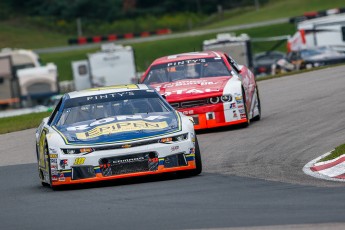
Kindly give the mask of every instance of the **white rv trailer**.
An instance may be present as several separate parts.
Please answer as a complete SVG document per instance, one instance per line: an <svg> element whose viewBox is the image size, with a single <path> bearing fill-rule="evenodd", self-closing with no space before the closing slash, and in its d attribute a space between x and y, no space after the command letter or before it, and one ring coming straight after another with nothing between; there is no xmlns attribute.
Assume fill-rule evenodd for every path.
<svg viewBox="0 0 345 230"><path fill-rule="evenodd" d="M113 85L120 84L128 84L137 82L136 73L136 69L133 49L129 46L116 45L112 43L101 45L101 51L94 53L88 54L87 60L83 60L72 62L72 68L74 80L75 90L82 90L87 88L96 87L100 87Z"/></svg>
<svg viewBox="0 0 345 230"><path fill-rule="evenodd" d="M345 14L343 13L341 14L336 14L303 21L298 23L297 26L298 31L296 32L294 36L289 39L288 44L289 51L295 51L300 49L317 47L324 46L331 46L335 50L345 52Z"/></svg>
<svg viewBox="0 0 345 230"><path fill-rule="evenodd" d="M220 51L224 52L232 57L237 63L251 67L253 66L252 59L252 54L250 41L250 37L246 34L241 34L239 37L234 34L226 33L217 34L217 38L203 41L203 50L209 50Z"/></svg>
<svg viewBox="0 0 345 230"><path fill-rule="evenodd" d="M0 65L1 69L0 74L0 104L6 106L10 104L21 102L22 105L27 105L36 104L37 102L41 102L53 95L58 94L59 90L58 85L58 79L57 68L55 64L49 62L45 67L40 64L39 56L31 50L17 49L11 49L7 48L0 51Z"/></svg>

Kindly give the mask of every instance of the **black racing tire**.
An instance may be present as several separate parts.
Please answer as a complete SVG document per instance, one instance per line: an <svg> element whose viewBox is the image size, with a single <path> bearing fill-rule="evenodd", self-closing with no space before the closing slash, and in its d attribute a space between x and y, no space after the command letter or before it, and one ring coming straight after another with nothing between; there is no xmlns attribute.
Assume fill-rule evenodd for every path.
<svg viewBox="0 0 345 230"><path fill-rule="evenodd" d="M182 176L187 177L199 175L202 171L202 163L200 150L198 142L197 137L195 137L195 160L196 168L192 170L184 171L179 172L178 174Z"/></svg>
<svg viewBox="0 0 345 230"><path fill-rule="evenodd" d="M252 119L254 121L259 121L261 118L261 103L259 95L258 87L256 85L256 91L258 103L259 114Z"/></svg>
<svg viewBox="0 0 345 230"><path fill-rule="evenodd" d="M192 174L193 176L198 175L202 172L202 163L200 150L197 137L195 137L195 159L196 169L193 170Z"/></svg>
<svg viewBox="0 0 345 230"><path fill-rule="evenodd" d="M241 124L241 127L244 128L248 127L250 123L250 118L249 120L248 112L246 104L246 97L243 87L242 90L242 96L244 107L245 113L247 120L246 122Z"/></svg>
<svg viewBox="0 0 345 230"><path fill-rule="evenodd" d="M49 176L49 183L51 184L45 183L47 182L42 182L42 185L45 186L49 186L54 190L55 190L54 186L52 184L52 180L51 167L51 163L50 158L48 145L47 140L45 140L44 145L45 145L44 148L45 153L43 154L47 155L47 164Z"/></svg>

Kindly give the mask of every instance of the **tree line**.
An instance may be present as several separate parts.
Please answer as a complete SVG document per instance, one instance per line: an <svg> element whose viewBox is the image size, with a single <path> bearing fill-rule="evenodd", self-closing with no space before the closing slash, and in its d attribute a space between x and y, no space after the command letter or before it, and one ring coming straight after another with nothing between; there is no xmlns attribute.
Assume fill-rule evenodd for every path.
<svg viewBox="0 0 345 230"><path fill-rule="evenodd" d="M71 20L79 17L110 22L119 19L131 17L141 17L152 14L157 16L182 12L189 12L199 14L211 14L218 11L220 9L228 9L254 5L256 0L103 0L99 1L93 0L2 0L0 4L0 14L5 13L9 16L19 14L24 15L46 17L51 17L68 20ZM267 2L269 0L260 0L260 4Z"/></svg>

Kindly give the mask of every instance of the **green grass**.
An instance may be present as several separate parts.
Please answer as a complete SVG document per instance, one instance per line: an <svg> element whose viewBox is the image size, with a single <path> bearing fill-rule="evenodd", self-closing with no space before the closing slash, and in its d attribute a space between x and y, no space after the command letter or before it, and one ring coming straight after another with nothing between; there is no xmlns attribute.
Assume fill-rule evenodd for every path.
<svg viewBox="0 0 345 230"><path fill-rule="evenodd" d="M37 128L41 122L43 118L44 118L50 115L50 112L44 112L40 113L35 113L17 116L12 117L0 118L0 134L23 130L33 128Z"/></svg>
<svg viewBox="0 0 345 230"><path fill-rule="evenodd" d="M51 31L49 31L29 25L19 21L15 21L0 21L0 49L5 47L14 48L22 48L31 49L67 45L67 41L70 36Z"/></svg>
<svg viewBox="0 0 345 230"><path fill-rule="evenodd" d="M345 144L343 144L337 147L332 151L330 155L327 156L319 161L320 162L331 160L336 158L340 156L345 154Z"/></svg>
<svg viewBox="0 0 345 230"><path fill-rule="evenodd" d="M40 55L41 59L44 63L52 62L56 64L58 69L59 81L69 80L73 79L71 63L73 61L86 59L87 57L87 53L95 52L98 49L92 49L88 50L80 50L67 52L59 53L52 53L42 54Z"/></svg>
<svg viewBox="0 0 345 230"><path fill-rule="evenodd" d="M270 0L269 4L263 5L257 12L254 7L244 9L242 15L237 9L233 11L225 12L224 17L228 19L226 19L203 27L204 28L215 28L234 25L241 24L250 23L281 18L288 17L301 16L304 12L324 10L334 8L341 7L345 7L345 2L342 0L333 0L329 1L323 0Z"/></svg>
<svg viewBox="0 0 345 230"><path fill-rule="evenodd" d="M330 1L320 0L270 0L269 4L262 5L257 12L253 7L248 7L227 11L226 10L222 21L217 15L212 15L205 21L206 25L198 27L204 29L209 28L213 28L261 21L284 17L290 17L302 15L304 12L321 10L345 6L345 2L342 0L334 0ZM12 47L33 49L38 48L67 45L67 39L76 36L76 34L70 34L68 35L46 30L46 29L31 25L29 20L21 19L15 19L4 21L0 21L0 48L7 47Z"/></svg>

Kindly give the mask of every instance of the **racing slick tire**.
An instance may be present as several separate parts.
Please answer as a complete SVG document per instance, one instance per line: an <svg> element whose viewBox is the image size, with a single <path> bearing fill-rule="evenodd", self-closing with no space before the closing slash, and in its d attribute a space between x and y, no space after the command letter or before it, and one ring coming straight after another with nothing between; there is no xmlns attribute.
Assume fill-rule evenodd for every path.
<svg viewBox="0 0 345 230"><path fill-rule="evenodd" d="M52 188L54 191L55 189L55 188L52 184L51 166L50 156L49 153L48 148L49 150L47 140L45 140L44 143L44 155L48 156L45 158L47 159L48 171L49 180L50 184L49 184L45 182L41 182L43 186L48 186Z"/></svg>
<svg viewBox="0 0 345 230"><path fill-rule="evenodd" d="M178 174L184 177L187 177L199 175L202 171L202 164L200 150L198 142L197 137L195 137L195 162L196 168L192 170L184 171L179 172Z"/></svg>
<svg viewBox="0 0 345 230"><path fill-rule="evenodd" d="M37 165L38 169L39 177L41 181L42 186L47 187L51 186L47 183L42 181L44 179L44 175L42 171L39 166L40 165ZM39 155L37 147L37 143L36 145L36 149L37 161L39 161Z"/></svg>
<svg viewBox="0 0 345 230"><path fill-rule="evenodd" d="M245 113L247 120L246 122L241 124L241 127L245 128L249 126L250 122L250 121L247 108L246 103L246 97L244 89L242 87L242 95L244 107Z"/></svg>
<svg viewBox="0 0 345 230"><path fill-rule="evenodd" d="M258 105L257 103L259 114L252 119L254 121L259 121L261 118L261 103L259 95L259 92L257 86L256 87L256 91L257 101Z"/></svg>

